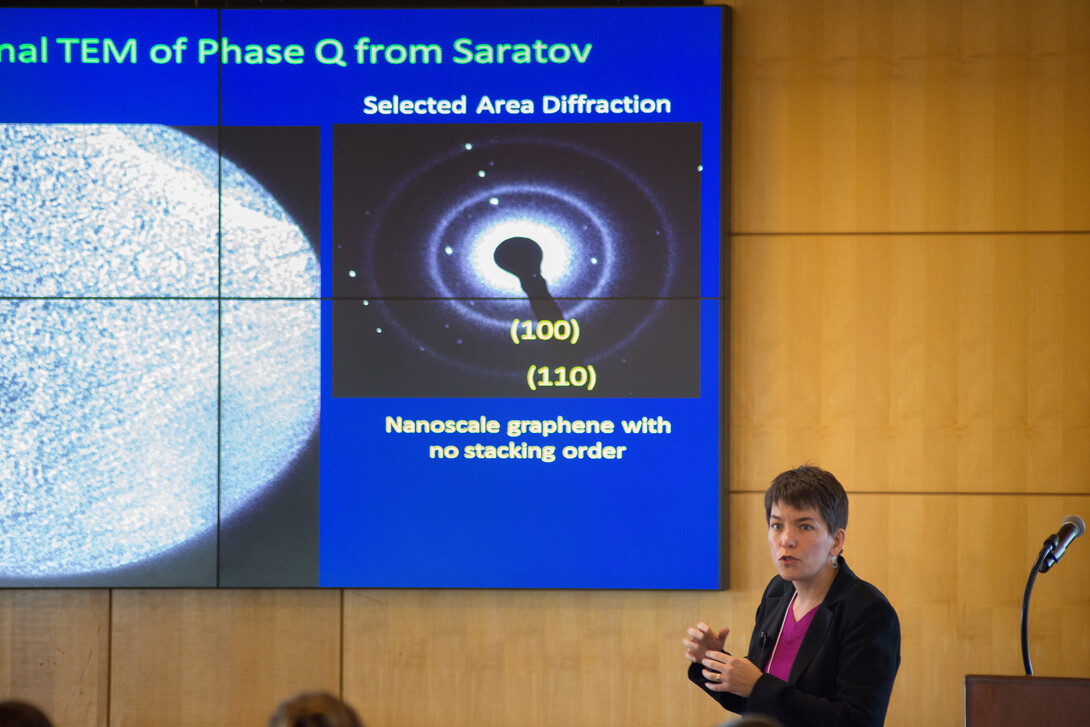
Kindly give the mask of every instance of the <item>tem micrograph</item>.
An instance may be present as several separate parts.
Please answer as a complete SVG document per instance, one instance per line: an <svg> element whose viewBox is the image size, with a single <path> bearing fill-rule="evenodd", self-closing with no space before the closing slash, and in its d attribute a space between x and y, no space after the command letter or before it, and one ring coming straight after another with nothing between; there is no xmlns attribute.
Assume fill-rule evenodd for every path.
<svg viewBox="0 0 1090 727"><path fill-rule="evenodd" d="M257 180L204 144L175 129L160 125L0 125L0 427L5 439L0 458L0 579L23 581L94 574L150 561L192 542L213 537L218 520L248 507L275 483L315 435L320 410L320 294L318 261L311 242Z"/></svg>

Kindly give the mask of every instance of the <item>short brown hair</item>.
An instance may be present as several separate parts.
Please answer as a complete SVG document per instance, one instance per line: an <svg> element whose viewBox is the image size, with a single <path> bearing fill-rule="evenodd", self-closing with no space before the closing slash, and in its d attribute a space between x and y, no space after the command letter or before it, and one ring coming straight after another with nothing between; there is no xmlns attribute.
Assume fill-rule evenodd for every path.
<svg viewBox="0 0 1090 727"><path fill-rule="evenodd" d="M813 508L820 513L830 533L834 533L841 528L846 528L848 520L848 497L843 487L832 474L816 466L806 465L781 473L773 480L765 495L766 522L770 520L773 504L780 504L799 509Z"/></svg>

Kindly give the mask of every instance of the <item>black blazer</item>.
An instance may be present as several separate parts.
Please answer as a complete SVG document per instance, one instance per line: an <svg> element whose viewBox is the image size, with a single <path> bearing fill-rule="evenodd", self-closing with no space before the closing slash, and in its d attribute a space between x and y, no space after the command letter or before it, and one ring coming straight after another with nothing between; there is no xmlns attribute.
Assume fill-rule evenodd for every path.
<svg viewBox="0 0 1090 727"><path fill-rule="evenodd" d="M698 663L689 666L689 678L703 688L725 708L736 713L758 713L775 717L787 727L879 727L883 724L900 658L900 629L896 612L880 591L854 574L840 557L838 572L824 600L817 610L801 644L787 682L765 673L758 679L750 696L745 698L729 693L708 691ZM776 575L766 588L759 606L747 658L763 671L770 657L795 589L792 583Z"/></svg>

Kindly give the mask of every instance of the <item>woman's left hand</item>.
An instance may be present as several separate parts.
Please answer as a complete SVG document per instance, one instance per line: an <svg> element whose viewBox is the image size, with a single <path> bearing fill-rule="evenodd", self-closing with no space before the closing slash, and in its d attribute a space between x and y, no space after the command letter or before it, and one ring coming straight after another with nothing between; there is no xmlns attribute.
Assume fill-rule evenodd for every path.
<svg viewBox="0 0 1090 727"><path fill-rule="evenodd" d="M705 686L711 691L722 692L729 692L744 697L749 697L757 681L763 673L747 659L732 656L726 653L709 651L701 662L703 668L703 677L709 681Z"/></svg>

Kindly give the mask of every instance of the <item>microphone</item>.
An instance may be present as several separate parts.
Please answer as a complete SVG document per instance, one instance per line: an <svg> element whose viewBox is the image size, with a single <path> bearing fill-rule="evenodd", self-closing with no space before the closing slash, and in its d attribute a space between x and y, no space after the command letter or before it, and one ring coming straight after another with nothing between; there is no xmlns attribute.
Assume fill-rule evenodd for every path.
<svg viewBox="0 0 1090 727"><path fill-rule="evenodd" d="M1028 619L1030 596L1037 574L1046 572L1061 559L1070 543L1085 532L1085 522L1077 515L1070 515L1064 519L1058 532L1048 537L1030 572L1023 598L1021 617L1021 648L1026 676L1034 676L1029 653Z"/></svg>
<svg viewBox="0 0 1090 727"><path fill-rule="evenodd" d="M1064 519L1058 532L1050 536L1044 543L1046 552L1040 567L1040 573L1045 573L1062 558L1067 548L1072 541L1083 534L1086 529L1085 523L1078 515L1070 515Z"/></svg>

